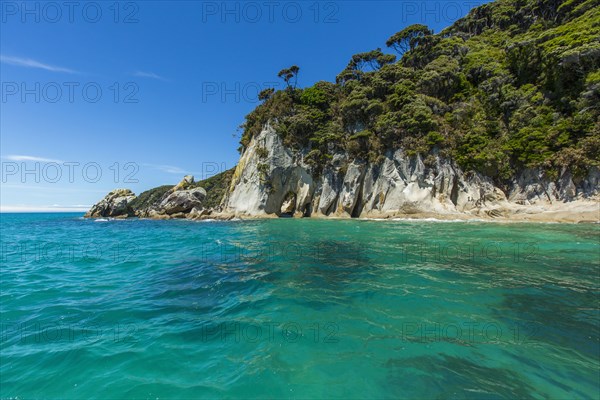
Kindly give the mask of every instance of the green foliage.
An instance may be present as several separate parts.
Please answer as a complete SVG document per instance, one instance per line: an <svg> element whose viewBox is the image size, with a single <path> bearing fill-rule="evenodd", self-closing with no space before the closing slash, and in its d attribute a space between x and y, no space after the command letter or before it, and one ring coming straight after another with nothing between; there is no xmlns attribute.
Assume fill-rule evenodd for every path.
<svg viewBox="0 0 600 400"><path fill-rule="evenodd" d="M229 188L229 185L235 171L235 167L203 180L196 182L194 186L205 188L207 195L203 202L203 207L208 208L213 208L218 207L225 194Z"/></svg>
<svg viewBox="0 0 600 400"><path fill-rule="evenodd" d="M277 121L276 129L283 137L284 144L290 147L300 148L306 145L311 135L322 127L326 120L326 114L318 108L304 105L298 105L294 114L284 116Z"/></svg>
<svg viewBox="0 0 600 400"><path fill-rule="evenodd" d="M420 92L424 93L430 96L446 100L451 99L453 95L459 93L467 84L466 79L460 71L460 66L457 60L444 55L434 60L426 66L419 82Z"/></svg>
<svg viewBox="0 0 600 400"><path fill-rule="evenodd" d="M297 79L299 71L299 67L295 65L291 66L291 67L283 69L278 73L278 77L284 80L288 88L289 89L296 88L297 84Z"/></svg>
<svg viewBox="0 0 600 400"><path fill-rule="evenodd" d="M310 87L303 90L300 96L301 103L308 106L315 107L326 111L335 100L336 93L336 89L335 85L328 82L321 81L316 83L313 87Z"/></svg>
<svg viewBox="0 0 600 400"><path fill-rule="evenodd" d="M250 113L246 117L245 121L240 127L243 131L240 142L242 151L248 146L252 137L258 135L266 124L270 121L276 120L286 115L293 113L294 99L293 91L284 90L276 92L262 104L257 107Z"/></svg>
<svg viewBox="0 0 600 400"><path fill-rule="evenodd" d="M373 70L378 70L385 65L395 62L396 58L394 55L383 54L379 47L378 49L367 52L354 55L351 60L346 69L355 70L359 70L364 72L365 67L368 66Z"/></svg>
<svg viewBox="0 0 600 400"><path fill-rule="evenodd" d="M152 206L160 200L169 190L173 188L173 185L163 185L143 192L132 201L130 205L133 210L141 210Z"/></svg>
<svg viewBox="0 0 600 400"><path fill-rule="evenodd" d="M263 147L257 147L256 150L256 154L262 159L266 159L268 156L269 152L267 148Z"/></svg>
<svg viewBox="0 0 600 400"><path fill-rule="evenodd" d="M544 168L550 176L566 166L582 173L591 165L600 165L600 8L595 0L498 0L473 9L468 15L436 36L424 25L409 26L389 38L386 44L402 55L399 61L378 49L354 55L346 67L336 78L336 83L321 82L304 89L295 88L295 74L289 68L280 73L288 85L288 89L264 94L264 102L248 115L243 125L242 148L269 122L274 126L286 145L305 152L305 160L317 170L329 162L336 151L344 150L356 158L378 160L387 150L402 147L410 154L441 154L454 158L463 168L484 173L501 181L528 167Z"/></svg>
<svg viewBox="0 0 600 400"><path fill-rule="evenodd" d="M262 101L268 100L273 94L275 90L273 89L275 88L267 88L258 93L258 98L261 102Z"/></svg>
<svg viewBox="0 0 600 400"><path fill-rule="evenodd" d="M373 71L377 71L381 69L385 66L394 63L396 60L396 56L383 53L379 47L378 49L367 52L354 55L352 57L346 68L335 78L337 83L344 84L352 80L362 80L365 76L365 74L368 70Z"/></svg>
<svg viewBox="0 0 600 400"><path fill-rule="evenodd" d="M268 184L269 182L268 178L269 172L269 165L265 163L261 163L257 165L257 169L259 176L260 182L264 185Z"/></svg>
<svg viewBox="0 0 600 400"><path fill-rule="evenodd" d="M396 33L386 41L386 45L395 49L399 53L401 54L409 50L413 50L423 38L432 34L432 32L427 26L420 24L414 24Z"/></svg>

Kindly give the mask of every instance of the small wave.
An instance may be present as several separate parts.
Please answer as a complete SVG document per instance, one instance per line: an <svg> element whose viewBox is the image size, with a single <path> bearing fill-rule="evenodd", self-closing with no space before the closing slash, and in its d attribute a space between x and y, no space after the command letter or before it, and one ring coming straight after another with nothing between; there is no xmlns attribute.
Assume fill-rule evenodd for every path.
<svg viewBox="0 0 600 400"><path fill-rule="evenodd" d="M95 219L94 222L108 222L109 220L110 219L100 218L99 219Z"/></svg>
<svg viewBox="0 0 600 400"><path fill-rule="evenodd" d="M395 218L361 218L361 220L374 221L379 221L410 222L436 222L447 223L466 222L464 223L473 222L489 222L489 220L479 219L480 218L460 219L442 219L430 217L431 218L406 218L399 217Z"/></svg>
<svg viewBox="0 0 600 400"><path fill-rule="evenodd" d="M457 218L453 219L433 218L434 217L426 218L406 218L399 217L395 218L360 218L361 221L384 221L405 222L489 222L489 220L478 218Z"/></svg>
<svg viewBox="0 0 600 400"><path fill-rule="evenodd" d="M487 222L486 220L480 219L441 219L435 218L430 218L413 219L409 218L394 218L390 220L395 221L401 221L422 222L440 222L444 223L469 222Z"/></svg>

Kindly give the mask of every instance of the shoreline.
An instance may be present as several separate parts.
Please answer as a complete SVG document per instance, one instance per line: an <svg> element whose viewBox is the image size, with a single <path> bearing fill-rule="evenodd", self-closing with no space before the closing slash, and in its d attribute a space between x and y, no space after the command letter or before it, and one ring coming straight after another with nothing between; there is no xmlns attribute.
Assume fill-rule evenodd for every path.
<svg viewBox="0 0 600 400"><path fill-rule="evenodd" d="M95 220L129 220L137 219L142 220L207 221L247 221L277 219L306 219L329 220L343 220L409 222L470 222L503 223L546 223L569 224L600 224L600 201L577 201L570 203L563 203L559 205L534 205L524 206L511 203L500 209L495 209L497 216L491 216L482 209L475 213L445 213L431 212L403 213L399 212L373 213L354 218L346 215L332 215L328 216L319 214L312 215L308 217L281 217L275 214L250 214L226 212L216 212L206 215L191 217L177 217L163 216L159 218L145 217L115 217L85 218Z"/></svg>

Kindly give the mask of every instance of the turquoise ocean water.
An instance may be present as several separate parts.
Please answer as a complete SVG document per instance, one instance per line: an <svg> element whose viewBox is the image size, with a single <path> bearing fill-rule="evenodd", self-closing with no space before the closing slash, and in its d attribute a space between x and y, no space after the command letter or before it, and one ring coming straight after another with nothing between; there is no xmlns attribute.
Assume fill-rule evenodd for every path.
<svg viewBox="0 0 600 400"><path fill-rule="evenodd" d="M0 223L2 243L0 309L1 326L0 398L334 398L488 399L505 398L599 398L600 316L599 308L600 225L519 224L289 219L229 222L150 221L143 220L95 221L82 219L80 214L2 214Z"/></svg>

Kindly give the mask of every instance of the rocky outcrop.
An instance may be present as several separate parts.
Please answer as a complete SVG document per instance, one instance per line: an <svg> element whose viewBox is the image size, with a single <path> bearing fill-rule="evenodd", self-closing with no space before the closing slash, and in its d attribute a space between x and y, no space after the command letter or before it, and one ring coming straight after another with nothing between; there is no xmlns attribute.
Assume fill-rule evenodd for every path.
<svg viewBox="0 0 600 400"><path fill-rule="evenodd" d="M99 202L92 207L85 215L85 217L90 218L112 217L114 218L119 217L123 218L133 216L135 215L135 211L131 208L130 204L136 197L132 191L128 189L115 189L109 193Z"/></svg>
<svg viewBox="0 0 600 400"><path fill-rule="evenodd" d="M206 197L206 191L202 188L196 188L192 189L175 191L162 200L158 206L158 210L162 213L170 215L178 213L186 213L195 208L201 208L203 199Z"/></svg>
<svg viewBox="0 0 600 400"><path fill-rule="evenodd" d="M284 146L276 132L268 124L263 131L253 139L242 155L233 177L229 190L222 202L224 213L240 216L260 216L275 215L354 217L382 218L393 216L428 215L467 215L497 218L514 211L513 206L545 205L582 199L593 198L599 191L600 172L596 167L591 169L588 176L576 182L567 170L555 181L547 180L540 170L524 170L514 181L508 190L497 187L491 179L478 173L466 173L451 160L436 155L426 165L420 155L409 155L402 148L386 153L380 163L369 163L354 159L343 153L334 155L333 160L317 175L304 161L305 151L294 152Z"/></svg>
<svg viewBox="0 0 600 400"><path fill-rule="evenodd" d="M576 184L573 176L570 171L565 169L555 182L544 178L544 174L541 170L529 169L523 171L513 182L512 188L509 194L509 200L521 204L528 205L542 203L546 203L577 200L575 199L590 197L598 193L600 180L600 170L596 167L591 167L587 176L582 179L577 180L579 184Z"/></svg>
<svg viewBox="0 0 600 400"><path fill-rule="evenodd" d="M137 198L129 189L119 189L109 193L105 198L91 208L89 212L84 216L90 218L105 217L117 217L122 218L135 216L145 218L165 219L176 218L200 218L210 214L210 211L203 208L203 202L207 194L204 188L196 186L193 176L189 175L184 177L182 181L168 190L152 203L140 208L136 208L133 200Z"/></svg>
<svg viewBox="0 0 600 400"><path fill-rule="evenodd" d="M179 218L187 218L193 209L197 215L203 209L202 204L207 194L204 188L195 186L195 181L193 176L187 175L179 183L169 190L159 199L155 203L144 209L137 210L137 216L145 218L156 218L160 219Z"/></svg>

